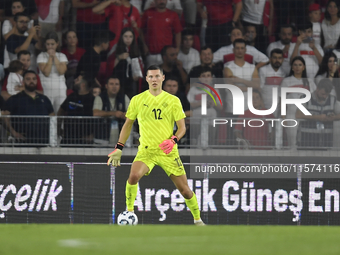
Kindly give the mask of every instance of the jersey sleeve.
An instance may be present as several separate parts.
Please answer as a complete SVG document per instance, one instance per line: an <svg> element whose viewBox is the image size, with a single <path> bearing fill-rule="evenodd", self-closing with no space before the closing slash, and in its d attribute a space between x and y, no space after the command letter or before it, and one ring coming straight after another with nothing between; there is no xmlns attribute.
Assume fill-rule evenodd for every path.
<svg viewBox="0 0 340 255"><path fill-rule="evenodd" d="M68 60L65 54L61 53L59 53L59 61L67 64L68 62Z"/></svg>
<svg viewBox="0 0 340 255"><path fill-rule="evenodd" d="M177 121L178 121L185 118L186 117L184 112L183 109L182 105L179 98L175 97L174 98L173 112L174 120Z"/></svg>
<svg viewBox="0 0 340 255"><path fill-rule="evenodd" d="M261 63L268 62L269 60L267 56L261 52L257 50L254 48L255 49L254 54L254 59L256 63Z"/></svg>
<svg viewBox="0 0 340 255"><path fill-rule="evenodd" d="M47 59L46 53L45 55L43 51L42 53L39 54L37 58L37 62L38 64L43 63L47 63L48 61L48 57Z"/></svg>
<svg viewBox="0 0 340 255"><path fill-rule="evenodd" d="M130 119L131 120L135 120L137 117L137 112L138 114L137 110L138 111L136 103L136 97L133 97L131 100L129 105L128 108L126 115L126 117Z"/></svg>
<svg viewBox="0 0 340 255"><path fill-rule="evenodd" d="M183 30L181 25L180 22L179 18L176 12L173 12L173 30L175 34L179 33Z"/></svg>

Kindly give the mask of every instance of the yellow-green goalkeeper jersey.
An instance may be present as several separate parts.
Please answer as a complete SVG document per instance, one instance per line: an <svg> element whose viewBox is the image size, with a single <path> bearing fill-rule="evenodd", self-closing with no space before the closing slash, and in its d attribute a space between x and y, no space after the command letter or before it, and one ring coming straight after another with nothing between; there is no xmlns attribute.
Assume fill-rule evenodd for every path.
<svg viewBox="0 0 340 255"><path fill-rule="evenodd" d="M183 119L185 115L179 98L163 91L157 96L152 95L148 90L133 97L129 105L126 115L126 117L132 120L138 119L139 126L140 140L139 139L140 144L139 149L156 149L161 151L159 146L165 139L170 139L173 134L174 125L176 121ZM177 145L175 145L173 149L177 149Z"/></svg>

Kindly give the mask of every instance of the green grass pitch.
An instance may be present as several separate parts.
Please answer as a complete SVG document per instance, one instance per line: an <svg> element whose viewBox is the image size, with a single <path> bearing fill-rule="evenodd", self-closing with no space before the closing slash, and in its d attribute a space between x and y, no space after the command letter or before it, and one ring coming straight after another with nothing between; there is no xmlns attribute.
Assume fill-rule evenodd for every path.
<svg viewBox="0 0 340 255"><path fill-rule="evenodd" d="M302 226L206 226L202 227L182 225L148 225L128 226L106 225L54 225L42 224L38 225L32 224L1 224L0 229L0 255L10 254L15 255L23 254L27 255L48 254L70 254L74 255L101 254L137 255L152 254L167 255L183 254L187 255L194 254L231 254L240 255L245 254L274 255L287 254L291 255L334 254L340 254L340 244L339 239L340 227Z"/></svg>

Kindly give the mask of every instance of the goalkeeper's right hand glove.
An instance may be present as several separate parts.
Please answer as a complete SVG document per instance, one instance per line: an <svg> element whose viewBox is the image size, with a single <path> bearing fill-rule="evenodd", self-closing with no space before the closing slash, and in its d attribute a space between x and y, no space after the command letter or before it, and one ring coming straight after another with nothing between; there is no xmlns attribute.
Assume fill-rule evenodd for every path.
<svg viewBox="0 0 340 255"><path fill-rule="evenodd" d="M124 144L118 142L115 147L115 150L113 151L109 154L108 155L109 158L107 162L107 165L110 165L112 161L112 165L116 167L116 166L120 166L120 161L122 153L123 147L124 149Z"/></svg>

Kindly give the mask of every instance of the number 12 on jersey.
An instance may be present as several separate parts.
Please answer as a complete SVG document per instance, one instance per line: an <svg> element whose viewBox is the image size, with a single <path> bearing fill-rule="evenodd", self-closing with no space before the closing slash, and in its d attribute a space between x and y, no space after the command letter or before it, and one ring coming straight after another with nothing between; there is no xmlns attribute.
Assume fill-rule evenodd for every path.
<svg viewBox="0 0 340 255"><path fill-rule="evenodd" d="M152 112L154 112L155 117L156 121L158 118L158 120L162 119L161 114L161 109L153 109ZM158 117L157 115L158 113Z"/></svg>

